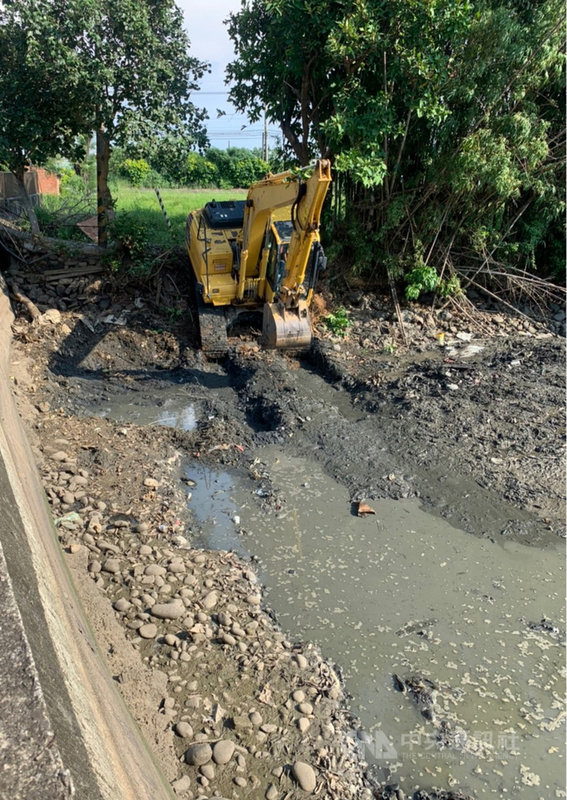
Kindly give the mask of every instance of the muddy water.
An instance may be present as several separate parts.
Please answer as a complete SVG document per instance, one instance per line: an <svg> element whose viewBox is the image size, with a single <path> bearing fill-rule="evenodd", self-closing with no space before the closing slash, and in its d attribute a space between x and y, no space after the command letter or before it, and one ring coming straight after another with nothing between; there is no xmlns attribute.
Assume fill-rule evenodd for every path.
<svg viewBox="0 0 567 800"><path fill-rule="evenodd" d="M415 787L459 788L477 797L519 797L534 800L564 797L564 565L559 552L476 538L421 510L416 501L373 501L376 514L362 519L353 515L346 489L326 476L317 465L266 447L255 454L269 476L281 508L269 498L265 510L265 484L245 476L212 470L191 462L187 467L189 505L203 529L198 546L239 552L257 559L268 605L274 610L281 626L293 640L314 641L343 674L351 708L365 731L360 749L381 780L400 784L409 796ZM164 424L192 430L203 404L192 405L183 389L166 388L155 402L144 393L110 396L92 412L121 421ZM415 675L434 684L434 705L418 706L410 693L396 691L394 674L404 681ZM357 423L359 415L337 391L332 398L337 413Z"/></svg>
<svg viewBox="0 0 567 800"><path fill-rule="evenodd" d="M113 398L96 406L91 406L91 413L104 418L108 418L120 422L130 422L140 425L157 424L169 427L175 427L187 431L195 430L197 423L197 414L194 404L187 404L186 397L172 395L158 405L151 407L136 400L120 398Z"/></svg>
<svg viewBox="0 0 567 800"><path fill-rule="evenodd" d="M272 448L258 453L283 501L281 511L263 511L260 502L258 483L190 464L186 475L194 482L189 503L204 530L200 545L256 556L269 603L283 628L293 639L314 641L343 671L351 707L368 733L361 748L382 779L399 783L408 794L415 786L449 788L454 785L479 797L551 798L564 796L563 618L564 569L560 554L509 543L497 544L471 536L426 513L411 501L380 501L373 504L377 514L360 519L352 514L345 489L302 459L291 458ZM435 683L435 705L419 708L410 695L394 689L393 674L405 679L416 674ZM554 624L534 627L543 617ZM434 719L425 720L423 709Z"/></svg>

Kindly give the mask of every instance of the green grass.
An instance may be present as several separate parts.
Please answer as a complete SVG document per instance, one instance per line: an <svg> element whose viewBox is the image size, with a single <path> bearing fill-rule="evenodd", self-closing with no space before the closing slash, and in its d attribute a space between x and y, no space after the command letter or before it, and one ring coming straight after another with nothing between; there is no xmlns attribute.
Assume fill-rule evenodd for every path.
<svg viewBox="0 0 567 800"><path fill-rule="evenodd" d="M172 224L171 231L168 231L166 222L153 189L137 188L121 181L112 183L110 188L116 203L117 214L125 212L147 227L152 243L167 247L183 244L186 218L192 210L200 208L213 199L217 200L246 199L246 189L160 189L160 194Z"/></svg>

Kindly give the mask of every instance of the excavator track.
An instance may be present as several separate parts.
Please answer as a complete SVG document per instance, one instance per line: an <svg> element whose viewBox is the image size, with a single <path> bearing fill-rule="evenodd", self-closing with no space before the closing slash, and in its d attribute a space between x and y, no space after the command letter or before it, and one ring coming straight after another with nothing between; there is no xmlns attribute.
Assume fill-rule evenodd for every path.
<svg viewBox="0 0 567 800"><path fill-rule="evenodd" d="M222 358L228 354L228 344L225 311L223 309L205 305L201 300L198 306L198 311L201 345L203 353L209 358Z"/></svg>

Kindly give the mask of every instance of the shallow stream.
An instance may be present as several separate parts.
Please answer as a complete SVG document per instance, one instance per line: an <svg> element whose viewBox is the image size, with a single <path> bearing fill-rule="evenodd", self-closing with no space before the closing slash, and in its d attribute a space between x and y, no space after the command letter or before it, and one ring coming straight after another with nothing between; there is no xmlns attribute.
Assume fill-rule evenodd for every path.
<svg viewBox="0 0 567 800"><path fill-rule="evenodd" d="M467 534L425 511L413 500L371 502L376 513L359 519L353 512L346 489L323 473L319 466L270 446L257 451L256 477L210 469L197 462L187 463L188 503L201 529L196 546L234 551L257 561L266 601L291 640L313 641L342 672L351 710L366 733L359 733L361 751L383 781L399 784L409 796L415 787L458 788L477 797L519 797L534 800L564 797L564 723L564 565L559 550L540 550L509 542L496 543ZM198 419L181 395L164 391L159 409L137 405L136 419L110 401L98 413L143 424L156 422L191 429ZM417 706L411 691L399 692L411 677L430 692L433 702ZM269 482L257 477L264 471Z"/></svg>

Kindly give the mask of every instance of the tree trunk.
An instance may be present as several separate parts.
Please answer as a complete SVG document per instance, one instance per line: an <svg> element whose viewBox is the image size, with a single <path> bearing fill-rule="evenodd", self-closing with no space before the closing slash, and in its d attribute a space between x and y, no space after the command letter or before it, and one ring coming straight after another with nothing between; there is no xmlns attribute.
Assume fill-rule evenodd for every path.
<svg viewBox="0 0 567 800"><path fill-rule="evenodd" d="M23 166L15 172L12 173L16 179L22 204L30 224L31 231L33 235L40 235L40 228L36 213L35 208L25 186L24 179L25 169Z"/></svg>
<svg viewBox="0 0 567 800"><path fill-rule="evenodd" d="M96 130L97 170L97 203L98 225L98 244L102 247L106 247L108 242L108 222L112 215L113 203L111 194L108 185L109 159L110 157L110 143L108 135L102 125Z"/></svg>

